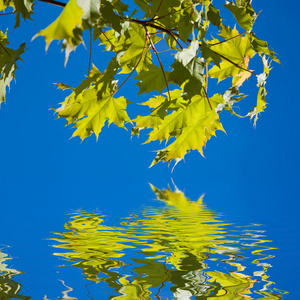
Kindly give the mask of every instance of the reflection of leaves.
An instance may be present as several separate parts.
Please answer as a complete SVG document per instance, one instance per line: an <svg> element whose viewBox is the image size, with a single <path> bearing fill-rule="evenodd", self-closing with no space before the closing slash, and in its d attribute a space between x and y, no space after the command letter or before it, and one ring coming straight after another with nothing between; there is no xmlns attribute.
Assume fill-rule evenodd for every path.
<svg viewBox="0 0 300 300"><path fill-rule="evenodd" d="M0 299L17 299L28 300L32 297L23 296L21 293L21 284L14 280L12 279L16 275L21 274L21 272L17 270L13 269L7 267L6 261L10 259L6 254L0 251Z"/></svg>
<svg viewBox="0 0 300 300"><path fill-rule="evenodd" d="M125 219L119 226L107 226L103 224L103 217L96 215L79 212L74 214L69 223L65 225L67 232L59 233L62 237L53 239L60 243L56 248L67 249L71 252L54 254L63 257L77 267L81 268L87 279L95 282L104 281L119 294L109 299L153 299L153 293L157 298L164 289L167 283L171 284L171 291L176 299L189 299L194 296L212 300L220 297L225 300L239 295L237 299L245 298L254 288L260 273L255 273L255 279L249 274L244 273L245 267L241 264L245 259L243 252L250 251L247 255L260 255L259 259L252 261L256 266L263 269L262 280L267 281L270 287L272 282L267 280L266 272L269 265L262 262L267 256L261 256L263 250L273 249L263 245L262 234L257 235L257 231L248 230L236 236L220 218L211 212L202 202L202 197L197 201L191 201L179 190L161 190L155 187L151 186L158 200L162 201L166 206L158 208L146 208L142 213L142 217L135 215ZM258 290L263 299L269 299L268 294L280 295L280 292L275 292L269 287L264 290ZM215 271L215 261L220 265ZM131 260L127 259L126 252L130 254Z"/></svg>

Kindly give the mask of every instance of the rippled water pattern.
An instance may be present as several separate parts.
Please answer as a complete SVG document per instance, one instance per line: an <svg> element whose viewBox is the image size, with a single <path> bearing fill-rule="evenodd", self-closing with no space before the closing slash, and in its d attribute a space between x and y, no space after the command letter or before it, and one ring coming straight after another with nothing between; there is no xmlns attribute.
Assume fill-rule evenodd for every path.
<svg viewBox="0 0 300 300"><path fill-rule="evenodd" d="M52 246L61 268L74 270L79 268L84 279L81 284L85 285L87 299L126 299L130 300L163 299L220 299L224 300L247 299L282 299L287 292L280 290L267 274L274 251L261 226L256 224L240 227L222 222L222 216L211 212L203 203L201 198L197 201L190 201L181 191L162 190L152 187L158 200L163 202L160 208L148 207L138 213L123 218L117 226L109 226L109 220L99 212L93 213L82 211L72 212L63 232L55 233L51 240ZM22 295L22 286L14 280L19 271L6 268L6 254L1 253L1 290L0 299L31 299ZM76 290L78 286L72 286L72 280L61 277L62 295L57 295L58 299L76 299ZM53 300L45 295L44 300Z"/></svg>

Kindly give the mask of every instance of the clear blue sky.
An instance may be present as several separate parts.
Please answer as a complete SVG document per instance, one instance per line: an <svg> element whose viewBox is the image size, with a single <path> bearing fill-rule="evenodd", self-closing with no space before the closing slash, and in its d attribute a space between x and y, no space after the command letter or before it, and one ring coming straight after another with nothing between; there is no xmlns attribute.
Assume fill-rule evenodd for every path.
<svg viewBox="0 0 300 300"><path fill-rule="evenodd" d="M227 216L230 222L261 223L267 226L270 238L279 249L273 263L272 278L280 289L296 291L296 270L300 267L297 252L299 248L299 169L300 165L299 144L299 64L297 56L299 45L296 23L300 6L299 2L295 1L285 8L280 0L253 0L255 11L262 11L254 28L257 36L268 41L279 56L283 66L274 63L267 85L269 105L259 120L255 129L249 119L238 119L225 114L221 116L228 135L217 131L217 137L208 142L204 159L197 151L187 155L185 161L178 164L172 174L166 163L148 168L154 156L153 152L159 145L152 144L142 145L147 136L130 139L130 133L113 125L101 132L97 143L93 135L82 142L77 138L69 140L73 130L66 126L63 119L56 120L49 108L56 107L67 96L51 83L62 82L72 86L78 85L87 73L88 51L81 45L70 57L66 68L64 68L64 55L60 53L61 46L54 41L46 54L44 40L40 37L27 44L28 49L16 73L16 83L12 83L6 104L2 104L0 114L1 159L0 164L0 195L2 218L0 225L3 230L1 243L8 244L16 248L29 241L23 236L30 231L32 238L45 239L64 222L57 216L57 225L53 220L56 211L61 212L80 207L90 210L100 208L117 218L128 211L137 209L154 197L148 187L148 182L165 189L172 179L192 200L204 193L208 207ZM61 9L42 3L37 3L33 22L28 21L21 29L12 30L12 17L0 17L0 28L3 32L9 26L8 37L14 47L22 41L29 41L41 29L49 25ZM99 68L109 61L107 55L93 47L93 59ZM124 92L129 100L136 102L145 101L144 95L137 98L137 88L125 88ZM34 219L38 229L26 222ZM254 100L256 88L248 92ZM19 257L23 252L15 250Z"/></svg>

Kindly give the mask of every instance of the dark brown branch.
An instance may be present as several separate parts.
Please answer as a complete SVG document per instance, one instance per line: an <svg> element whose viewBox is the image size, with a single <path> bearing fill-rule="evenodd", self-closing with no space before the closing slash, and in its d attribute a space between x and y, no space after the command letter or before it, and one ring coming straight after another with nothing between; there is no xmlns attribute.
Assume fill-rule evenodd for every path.
<svg viewBox="0 0 300 300"><path fill-rule="evenodd" d="M50 4L62 7L65 7L66 5L67 4L59 1L53 0L39 0L40 2L44 2Z"/></svg>
<svg viewBox="0 0 300 300"><path fill-rule="evenodd" d="M168 86L168 82L166 77L165 74L163 67L163 65L160 59L157 51L155 47L151 38L150 34L146 28L145 27L146 31L146 35L148 38L153 49L153 50L155 53L158 59L160 66L161 70L162 70L168 93L169 99L171 101L170 91Z"/></svg>
<svg viewBox="0 0 300 300"><path fill-rule="evenodd" d="M144 47L141 55L136 65L129 75L127 77L122 83L116 90L112 95L113 97L118 91L125 83L131 76L136 69L140 63L144 55L145 51L147 47L147 42L148 40L146 35L146 37Z"/></svg>

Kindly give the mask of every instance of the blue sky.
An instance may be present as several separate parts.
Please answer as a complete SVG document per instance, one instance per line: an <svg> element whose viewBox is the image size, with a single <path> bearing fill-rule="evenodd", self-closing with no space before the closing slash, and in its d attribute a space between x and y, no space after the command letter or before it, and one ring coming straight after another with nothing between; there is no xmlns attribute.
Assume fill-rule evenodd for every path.
<svg viewBox="0 0 300 300"><path fill-rule="evenodd" d="M153 198L148 182L165 189L172 181L193 200L205 192L205 201L209 208L224 214L230 222L261 223L267 226L270 238L279 249L275 259L272 280L282 282L278 287L290 291L296 290L295 279L284 279L285 275L294 278L299 263L296 249L299 245L298 224L299 200L299 112L298 107L299 97L298 54L299 40L296 33L296 22L300 4L296 1L287 8L283 8L282 1L268 0L263 1L253 0L255 11L262 11L253 29L259 38L266 40L278 54L283 65L274 64L267 85L269 105L259 120L255 129L249 119L240 119L224 114L222 118L227 135L217 131L217 138L210 139L204 152L205 158L195 151L186 156L185 162L180 162L172 172L165 162L148 169L154 156L153 152L159 145L152 144L142 145L146 138L145 134L130 140L130 133L113 125L101 132L97 143L94 135L81 143L79 138L69 139L73 132L62 119L57 120L49 108L56 107L67 96L51 83L61 82L74 86L78 85L87 73L88 51L81 45L70 57L66 69L64 65L64 55L60 52L61 46L54 41L46 54L44 40L40 37L31 42L32 36L52 22L61 9L40 2L36 6L35 22L28 21L19 29L13 30L13 17L1 17L0 28L3 32L9 26L8 37L14 47L26 40L28 49L16 73L16 83L12 83L6 104L2 104L0 112L1 159L0 164L0 198L4 216L1 222L3 244L12 244L16 248L25 241L21 234L31 231L34 238L46 238L49 232L57 230L64 221L58 217L54 224L55 211L61 212L81 207L91 210L99 207L117 218L127 211L136 210ZM141 102L146 99L143 95L137 97L138 88L130 82L124 93L130 101ZM93 56L96 66L100 68L109 60L106 54L93 47ZM251 87L244 92L249 94L249 102L254 101L256 89ZM26 220L35 218L39 228L35 230Z"/></svg>

